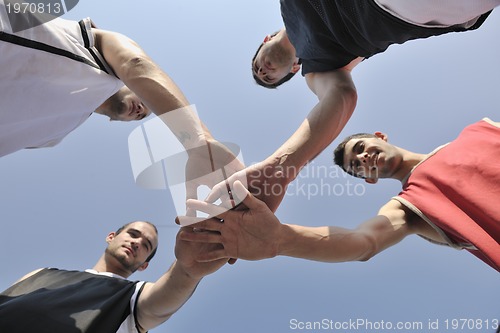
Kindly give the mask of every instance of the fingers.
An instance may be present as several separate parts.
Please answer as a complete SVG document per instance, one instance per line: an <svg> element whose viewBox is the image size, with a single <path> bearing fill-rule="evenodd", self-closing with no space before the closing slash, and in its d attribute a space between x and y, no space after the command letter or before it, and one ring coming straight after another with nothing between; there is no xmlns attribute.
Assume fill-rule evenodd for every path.
<svg viewBox="0 0 500 333"><path fill-rule="evenodd" d="M193 242L200 243L204 243L217 244L221 243L221 235L218 233L202 231L198 232L188 232L184 231L179 234L179 239L183 241Z"/></svg>
<svg viewBox="0 0 500 333"><path fill-rule="evenodd" d="M189 181L185 183L186 187L186 199L198 199L197 195L198 185L200 185L194 182L189 182Z"/></svg>
<svg viewBox="0 0 500 333"><path fill-rule="evenodd" d="M189 200L188 199L187 204L188 209L190 209L203 212L207 214L212 217L216 217L220 219L224 219L225 213L228 212L228 209L224 207L218 206L207 202L196 200Z"/></svg>
<svg viewBox="0 0 500 333"><path fill-rule="evenodd" d="M186 182L186 201L190 199L198 199L197 188L198 190L198 186L199 185L194 182ZM185 215L191 217L196 217L196 211L193 210L186 207L186 211ZM182 224L181 222L181 225L189 225L187 224Z"/></svg>
<svg viewBox="0 0 500 333"><path fill-rule="evenodd" d="M260 207L260 205L261 201L253 196L245 187L240 181L236 181L233 185L233 195L237 196L238 197L238 201L242 202L248 209L254 209Z"/></svg>
<svg viewBox="0 0 500 333"><path fill-rule="evenodd" d="M175 222L176 220L176 223L182 226L190 226L190 225L199 223L208 219L206 217L186 216L177 216Z"/></svg>
<svg viewBox="0 0 500 333"><path fill-rule="evenodd" d="M194 232L194 229L198 230L213 231L217 232L221 232L224 225L223 224L220 220L212 218L213 219L205 219L204 221L196 223L197 224L192 224L190 228L185 229L190 231L188 232Z"/></svg>
<svg viewBox="0 0 500 333"><path fill-rule="evenodd" d="M217 201L220 198L228 195L227 191L227 187L226 184L227 180L224 180L213 187L208 195L205 199L206 202L213 203Z"/></svg>
<svg viewBox="0 0 500 333"><path fill-rule="evenodd" d="M226 259L226 260L230 258L227 254L225 249L218 249L220 250L216 250L202 254L197 258L197 262L202 262L200 263L207 262L211 262L216 261L222 259Z"/></svg>

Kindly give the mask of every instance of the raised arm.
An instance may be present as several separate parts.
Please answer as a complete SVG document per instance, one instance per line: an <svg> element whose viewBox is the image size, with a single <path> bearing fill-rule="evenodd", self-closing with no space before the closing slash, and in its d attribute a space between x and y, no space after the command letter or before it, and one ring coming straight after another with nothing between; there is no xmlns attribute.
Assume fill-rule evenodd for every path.
<svg viewBox="0 0 500 333"><path fill-rule="evenodd" d="M195 261L196 257L206 252L219 248L219 245L188 242L181 240L178 235L177 239L175 252L177 259L166 273L154 283L147 283L139 297L137 308L137 320L141 328L146 331L159 325L165 321L180 308L191 296L199 283L203 277L214 272L227 263L227 259L216 260L211 262L202 263ZM194 233L193 228L188 227L184 227L179 231L187 234Z"/></svg>
<svg viewBox="0 0 500 333"><path fill-rule="evenodd" d="M117 76L126 86L143 100L152 110L157 116L167 112L190 105L188 101L182 92L173 81L142 49L138 44L129 38L118 33L97 29L93 29L97 48L102 54Z"/></svg>
<svg viewBox="0 0 500 333"><path fill-rule="evenodd" d="M353 229L348 229L334 226L312 227L307 227L296 225L283 225L284 230L280 239L280 255L309 259L318 261L331 262L366 261L387 248L396 244L407 236L417 231L407 221L407 214L398 202L390 201L380 209L377 216L369 219Z"/></svg>
<svg viewBox="0 0 500 333"><path fill-rule="evenodd" d="M179 140L189 155L189 160L186 167L187 171L186 185L188 198L196 198L197 187L202 184L192 179L202 179L210 187L225 179L215 171L232 162L230 167L224 169L224 175L228 176L244 167L224 145L214 139L208 129L197 116L182 92L172 79L144 52L139 45L126 36L112 32L94 29L97 47L114 71L118 78L150 108L154 113L160 117Z"/></svg>
<svg viewBox="0 0 500 333"><path fill-rule="evenodd" d="M272 154L271 158L286 168L299 170L307 163L312 160L328 146L339 134L344 127L354 111L357 99L357 93L349 71L347 70L338 70L322 73L311 73L306 75L306 80L310 89L315 93L319 101L314 107L293 135L279 148ZM297 176L292 173L289 178L289 183Z"/></svg>
<svg viewBox="0 0 500 333"><path fill-rule="evenodd" d="M357 99L356 90L349 71L343 69L329 72L307 74L306 79L310 88L317 96L319 101L292 136L268 158L257 164L249 167L234 175L229 180L230 184L237 180L246 181L251 192L266 203L272 211L276 211L285 194L287 185L296 178L302 167L312 160L330 144L339 134L353 113ZM217 190L223 190L225 185L220 183L206 200L214 202L218 197Z"/></svg>
<svg viewBox="0 0 500 333"><path fill-rule="evenodd" d="M188 107L189 103L181 90L169 76L147 55L137 43L122 34L98 29L93 29L97 47L120 80L146 104L156 115L160 116L170 111ZM186 118L186 122L191 126L194 134L198 131L198 125L202 123L196 118L190 119L189 114L181 116ZM209 131L204 125L202 125L204 133L207 139L211 138ZM179 132L169 124L167 124L177 136ZM189 123L192 119L193 123Z"/></svg>
<svg viewBox="0 0 500 333"><path fill-rule="evenodd" d="M180 235L181 239L197 242L203 242L215 244L220 243L223 247L201 255L198 260L214 260L231 257L252 260L258 260L281 255L326 262L363 261L397 243L407 236L414 233L427 234L432 233L423 221L416 219L414 215L403 208L399 202L392 200L382 207L376 216L361 224L353 230L334 226L310 227L286 224L282 224L264 203L248 193L243 202L249 209L245 211L234 211L224 212L218 207L205 202L191 200L188 204L191 208L203 211L224 220L223 224L216 219L207 220L194 225L199 228L217 232L217 234L192 234L184 233ZM241 184L235 183L234 188L239 192L238 197L243 192Z"/></svg>

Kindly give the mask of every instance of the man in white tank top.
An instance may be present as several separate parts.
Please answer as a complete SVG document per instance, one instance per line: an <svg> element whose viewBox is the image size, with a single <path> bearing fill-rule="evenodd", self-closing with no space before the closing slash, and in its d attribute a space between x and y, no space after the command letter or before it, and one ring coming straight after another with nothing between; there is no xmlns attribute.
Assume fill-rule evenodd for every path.
<svg viewBox="0 0 500 333"><path fill-rule="evenodd" d="M79 22L65 20L58 18L43 24L21 31L13 28L14 22L9 21L8 0L0 0L0 96L0 157L21 149L47 147L56 145L68 134L83 123L94 112L108 116L112 120L128 121L141 119L149 115L151 111L158 115L190 105L188 101L173 81L144 52L135 42L120 34L97 29L88 18Z"/></svg>

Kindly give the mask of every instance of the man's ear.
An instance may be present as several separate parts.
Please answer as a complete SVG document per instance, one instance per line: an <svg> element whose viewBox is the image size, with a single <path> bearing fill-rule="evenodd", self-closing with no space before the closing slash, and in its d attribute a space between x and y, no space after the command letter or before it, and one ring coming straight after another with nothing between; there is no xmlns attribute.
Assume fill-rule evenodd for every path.
<svg viewBox="0 0 500 333"><path fill-rule="evenodd" d="M110 232L106 238L106 242L109 243L113 240L116 235L115 232Z"/></svg>
<svg viewBox="0 0 500 333"><path fill-rule="evenodd" d="M272 39L272 36L271 35L267 35L267 37L266 35L263 41L263 43L266 43Z"/></svg>
<svg viewBox="0 0 500 333"><path fill-rule="evenodd" d="M143 271L148 267L149 263L150 262L146 262L144 263L140 266L139 267L137 270L139 271Z"/></svg>
<svg viewBox="0 0 500 333"><path fill-rule="evenodd" d="M365 178L365 182L371 184L376 184L378 180L377 178Z"/></svg>
<svg viewBox="0 0 500 333"><path fill-rule="evenodd" d="M373 134L380 139L381 139L386 142L388 142L388 138L387 134L386 134L382 132L378 132L378 131Z"/></svg>
<svg viewBox="0 0 500 333"><path fill-rule="evenodd" d="M292 73L296 73L300 70L301 66L299 63L295 62L292 67L290 72Z"/></svg>

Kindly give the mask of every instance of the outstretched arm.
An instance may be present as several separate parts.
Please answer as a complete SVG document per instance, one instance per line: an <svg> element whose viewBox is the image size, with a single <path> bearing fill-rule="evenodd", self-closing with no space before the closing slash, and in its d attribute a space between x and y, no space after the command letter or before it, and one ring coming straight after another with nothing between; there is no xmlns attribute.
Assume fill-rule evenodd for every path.
<svg viewBox="0 0 500 333"><path fill-rule="evenodd" d="M173 81L142 49L137 43L122 34L98 29L93 29L97 47L120 80L142 99L150 105L155 114L160 115L166 112L190 105L182 92Z"/></svg>
<svg viewBox="0 0 500 333"><path fill-rule="evenodd" d="M97 47L120 80L146 104L156 115L160 116L171 111L183 108L187 108L190 104L180 89L175 83L142 49L137 43L122 34L98 29L93 29ZM198 131L201 123L191 112L184 112L181 118L185 120L178 125L184 130L188 129L193 131L192 137L197 139L197 135L205 135L204 139L210 139L211 135L205 126L201 125L203 131ZM178 124L174 124L166 123L178 137L181 137L180 129L173 127Z"/></svg>
<svg viewBox="0 0 500 333"><path fill-rule="evenodd" d="M176 84L140 47L137 43L125 36L117 33L94 29L96 45L116 74L130 90L138 96L155 114L159 116L179 140L186 150L189 156L185 180L188 198L196 198L197 189L200 179L210 188L235 172L240 170L244 167L227 147L214 139L209 131L190 106L188 100ZM231 165L225 169L222 177L216 172L230 163Z"/></svg>
<svg viewBox="0 0 500 333"><path fill-rule="evenodd" d="M312 160L330 144L339 134L353 113L357 99L356 90L349 71L342 69L330 72L306 74L306 79L310 88L317 96L319 101L292 136L268 158L235 174L228 182L232 183L237 180L248 182L248 187L252 193L265 202L272 211L276 211L284 196L288 184L296 178L302 167ZM225 184L218 184L207 199L208 201L215 202L219 196L218 190L224 190Z"/></svg>
<svg viewBox="0 0 500 333"><path fill-rule="evenodd" d="M181 239L196 242L203 242L215 244L223 244L221 248L202 254L198 259L207 261L230 257L251 260L271 258L277 255L282 255L318 261L331 262L358 261L367 260L376 254L397 243L410 234L422 232L422 225L420 221L414 220L414 216L408 212L396 201L392 200L382 207L376 216L361 224L353 230L334 226L310 227L286 224L282 224L265 204L247 192L241 184L237 183L233 185L237 196L246 196L243 202L249 209L244 211L232 211L224 212L221 208L205 202L192 200L188 204L191 208L203 211L224 220L223 224L217 219L207 220L194 225L195 227L216 232L211 234L194 234L180 233Z"/></svg>
<svg viewBox="0 0 500 333"><path fill-rule="evenodd" d="M139 297L137 308L137 319L140 326L144 331L151 329L159 325L172 316L191 296L194 292L197 286L203 277L216 271L226 263L228 259L222 259L203 263L197 262L195 258L203 253L213 250L219 249L220 245L187 242L182 240L178 236L177 238L175 251L177 259L166 273L154 283L147 283ZM193 228L187 227L182 227L180 232L188 234L194 232Z"/></svg>
<svg viewBox="0 0 500 333"><path fill-rule="evenodd" d="M357 93L349 71L347 70L337 70L323 73L311 73L306 75L306 80L310 88L317 96L319 101L311 111L305 120L291 137L279 148L275 151L271 157L286 169L295 170L299 170L307 163L312 160L330 144L340 133L353 113L357 99ZM297 174L291 173L288 178L289 182L295 178Z"/></svg>

